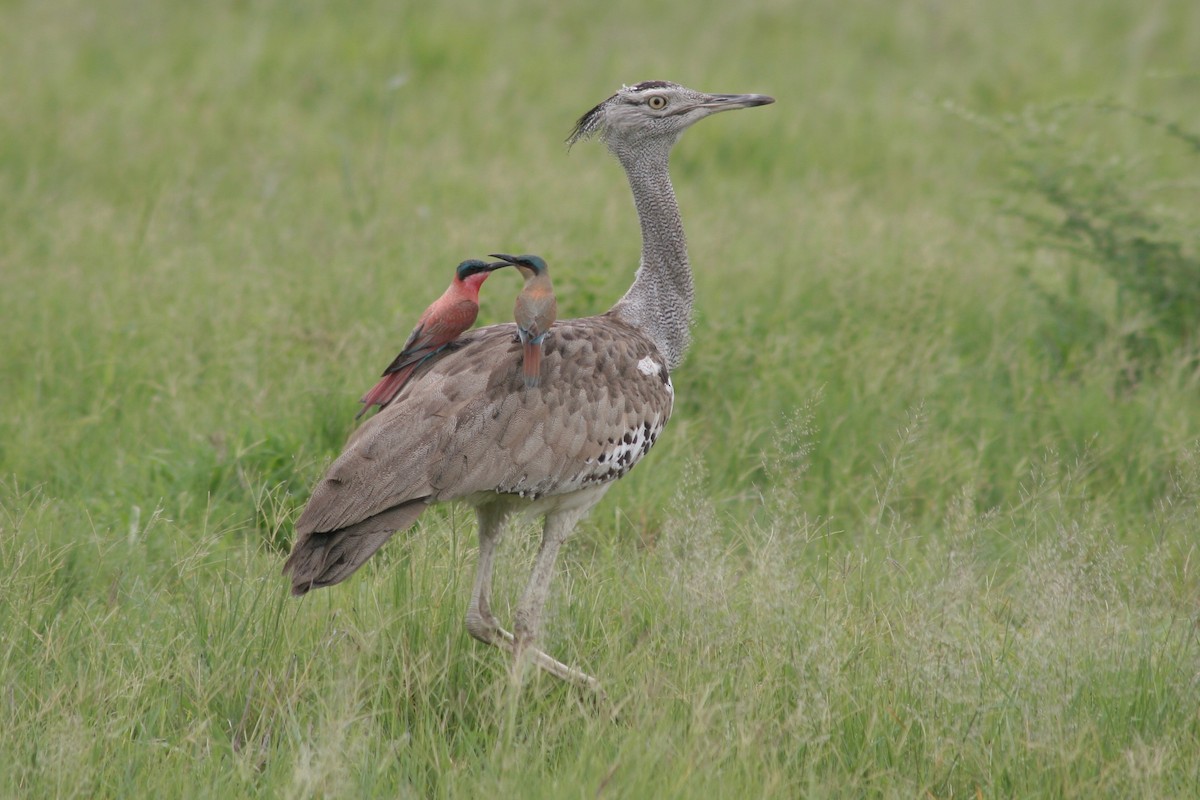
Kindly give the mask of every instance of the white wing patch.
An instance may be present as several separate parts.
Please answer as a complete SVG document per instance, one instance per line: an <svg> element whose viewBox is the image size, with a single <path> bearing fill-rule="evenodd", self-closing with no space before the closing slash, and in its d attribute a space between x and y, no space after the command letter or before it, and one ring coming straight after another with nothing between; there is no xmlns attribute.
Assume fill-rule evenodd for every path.
<svg viewBox="0 0 1200 800"><path fill-rule="evenodd" d="M636 364L638 369L643 375L652 376L658 374L662 368L660 364L654 360L651 356L647 355Z"/></svg>
<svg viewBox="0 0 1200 800"><path fill-rule="evenodd" d="M663 380L666 390L673 400L674 393L673 386L668 372L664 369L660 363L654 360L652 356L647 355L640 360L637 364L638 370L643 374L649 376L659 375Z"/></svg>

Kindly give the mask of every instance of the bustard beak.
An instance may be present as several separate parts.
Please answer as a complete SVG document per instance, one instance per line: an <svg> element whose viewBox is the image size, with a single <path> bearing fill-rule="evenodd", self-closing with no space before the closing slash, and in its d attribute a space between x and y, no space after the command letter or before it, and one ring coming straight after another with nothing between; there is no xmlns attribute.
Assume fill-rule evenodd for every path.
<svg viewBox="0 0 1200 800"><path fill-rule="evenodd" d="M707 100L697 104L698 107L710 109L714 112L728 110L752 107L770 104L775 102L774 98L766 95L756 94L714 94L708 96Z"/></svg>

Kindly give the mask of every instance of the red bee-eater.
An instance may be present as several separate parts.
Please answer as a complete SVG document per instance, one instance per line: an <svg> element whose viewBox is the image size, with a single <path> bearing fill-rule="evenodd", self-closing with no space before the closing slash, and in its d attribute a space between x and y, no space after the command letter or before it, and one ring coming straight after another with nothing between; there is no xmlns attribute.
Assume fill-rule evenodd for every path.
<svg viewBox="0 0 1200 800"><path fill-rule="evenodd" d="M424 311L400 352L383 373L380 381L361 398L362 408L356 418L361 416L374 405L384 408L391 403L419 366L438 355L446 346L474 324L478 314L480 287L493 270L510 265L506 262L489 263L473 259L459 263L453 280L445 292Z"/></svg>
<svg viewBox="0 0 1200 800"><path fill-rule="evenodd" d="M547 266L543 259L535 255L512 256L503 254L491 254L493 258L498 258L517 267L525 279L525 284L515 303L514 314L520 340L524 347L523 358L523 374L526 387L530 388L540 386L540 366L542 359L542 344L557 315L557 304Z"/></svg>

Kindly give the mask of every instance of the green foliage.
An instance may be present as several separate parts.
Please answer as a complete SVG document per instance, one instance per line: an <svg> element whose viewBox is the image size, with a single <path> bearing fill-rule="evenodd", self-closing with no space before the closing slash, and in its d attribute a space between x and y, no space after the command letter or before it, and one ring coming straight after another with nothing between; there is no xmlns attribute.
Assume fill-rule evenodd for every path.
<svg viewBox="0 0 1200 800"><path fill-rule="evenodd" d="M1113 104L1061 104L1048 107L1035 107L995 125L1009 145L1014 171L1009 212L1027 223L1032 245L1065 255L1063 267L1071 275L1061 289L1040 288L1055 320L1074 319L1084 341L1093 346L1106 336L1118 331L1135 359L1155 361L1181 347L1196 347L1200 307L1200 184L1194 177L1200 167L1200 137L1173 120ZM1112 287L1111 311L1095 307L1093 297L1080 284L1098 279ZM1140 135L1130 127L1144 126L1150 135Z"/></svg>
<svg viewBox="0 0 1200 800"><path fill-rule="evenodd" d="M0 4L0 400L0 797L283 796L1191 797L1200 794L1195 532L1200 526L1200 417L1197 413L1195 130L1200 129L1193 68L1200 9L1194 2L806 3L407 4L116 2L97 8L79 3ZM462 623L475 562L473 516L458 506L433 508L344 585L295 601L278 572L298 508L353 428L357 402L461 259L493 252L539 252L552 265L564 316L600 312L626 289L638 260L638 228L619 168L596 146L562 146L573 120L620 83L664 77L709 90L770 92L778 104L719 117L686 134L672 161L698 285L693 350L675 377L675 416L647 462L612 489L565 550L549 607L546 649L600 677L619 713L539 675L516 688L505 656L472 641ZM528 523L505 537L497 570L496 612L508 620L538 544ZM499 272L484 288L481 322L508 320L519 279ZM979 127L946 119L940 101L977 111ZM1061 99L1113 97L1100 106Z"/></svg>

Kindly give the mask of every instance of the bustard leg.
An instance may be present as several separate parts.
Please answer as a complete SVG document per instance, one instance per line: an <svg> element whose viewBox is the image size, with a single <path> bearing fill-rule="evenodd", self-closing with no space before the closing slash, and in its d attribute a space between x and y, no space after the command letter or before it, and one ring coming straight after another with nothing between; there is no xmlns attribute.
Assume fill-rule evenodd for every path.
<svg viewBox="0 0 1200 800"><path fill-rule="evenodd" d="M479 558L475 580L466 616L466 626L470 634L479 641L496 646L516 655L516 664L519 670L523 657L561 679L587 687L602 695L602 690L598 681L590 676L555 659L532 645L535 640L558 552L576 523L590 507L590 503L587 507L549 513L546 518L542 542L529 583L516 611L516 629L521 640L502 628L490 610L490 599L495 553L508 512L494 507L477 507L476 512L479 528Z"/></svg>
<svg viewBox="0 0 1200 800"><path fill-rule="evenodd" d="M478 523L479 553L475 581L466 617L466 626L470 634L479 641L497 646L511 652L513 648L514 636L501 628L490 609L490 599L495 553L507 516L506 512L494 507L477 507L476 514Z"/></svg>
<svg viewBox="0 0 1200 800"><path fill-rule="evenodd" d="M515 638L513 645L515 667L518 671L523 667L522 660L527 657L535 664L561 679L584 686L603 694L600 684L596 679L577 669L560 662L534 646L540 626L543 609L548 596L558 552L578 521L590 507L590 503L587 507L552 511L546 515L542 542L526 589L518 605L514 623Z"/></svg>

